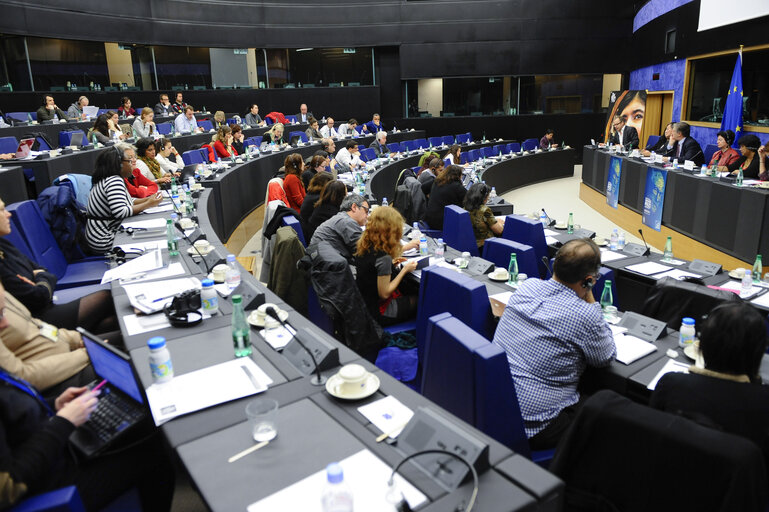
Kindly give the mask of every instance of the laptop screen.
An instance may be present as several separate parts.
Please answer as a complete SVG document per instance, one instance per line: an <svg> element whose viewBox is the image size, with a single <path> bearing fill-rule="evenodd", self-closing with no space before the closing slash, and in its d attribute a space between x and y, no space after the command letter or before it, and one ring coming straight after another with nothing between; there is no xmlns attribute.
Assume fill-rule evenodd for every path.
<svg viewBox="0 0 769 512"><path fill-rule="evenodd" d="M93 339L85 333L81 332L82 337L96 375L103 379L107 379L110 385L119 389L124 393L132 398L138 403L144 403L141 391L138 386L129 360L115 352L117 350L106 347L100 340Z"/></svg>

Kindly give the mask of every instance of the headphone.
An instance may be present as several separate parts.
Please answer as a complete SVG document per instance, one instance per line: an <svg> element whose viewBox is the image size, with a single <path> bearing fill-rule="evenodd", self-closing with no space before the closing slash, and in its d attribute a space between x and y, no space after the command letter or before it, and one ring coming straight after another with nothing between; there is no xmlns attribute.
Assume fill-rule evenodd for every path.
<svg viewBox="0 0 769 512"><path fill-rule="evenodd" d="M121 233L124 232L129 235L133 235L136 232L145 231L149 230L147 228L135 227L127 227L127 228L122 225L120 227L119 225L117 232Z"/></svg>
<svg viewBox="0 0 769 512"><path fill-rule="evenodd" d="M129 251L125 251L119 247L113 247L104 254L109 259L114 259L116 264L120 265L131 259L139 257L145 254L145 250ZM127 229L133 229L132 227Z"/></svg>
<svg viewBox="0 0 769 512"><path fill-rule="evenodd" d="M197 325L202 322L202 314L198 311L201 307L201 293L198 288L193 290L189 290L175 296L171 303L164 307L164 313L170 324L174 327L189 327ZM191 320L189 315L193 315Z"/></svg>
<svg viewBox="0 0 769 512"><path fill-rule="evenodd" d="M588 289L592 289L596 283L596 279L595 276L589 276L585 278L585 279L581 284L583 288Z"/></svg>

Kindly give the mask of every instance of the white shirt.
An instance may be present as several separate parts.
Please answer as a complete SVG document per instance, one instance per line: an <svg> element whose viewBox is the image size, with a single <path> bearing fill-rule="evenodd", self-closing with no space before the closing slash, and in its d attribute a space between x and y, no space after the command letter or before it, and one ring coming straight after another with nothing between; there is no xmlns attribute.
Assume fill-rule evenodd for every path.
<svg viewBox="0 0 769 512"><path fill-rule="evenodd" d="M329 129L328 125L324 125L321 129L320 127L320 133L325 137L338 138L339 134L336 129L332 128Z"/></svg>
<svg viewBox="0 0 769 512"><path fill-rule="evenodd" d="M340 136L355 135L357 135L357 131L351 127L348 123L343 123L338 127L337 131Z"/></svg>
<svg viewBox="0 0 769 512"><path fill-rule="evenodd" d="M363 165L363 162L360 160L359 153L351 154L346 147L341 149L340 149L335 158L338 163L345 165L351 168L356 167Z"/></svg>
<svg viewBox="0 0 769 512"><path fill-rule="evenodd" d="M182 170L184 166L183 164L178 162L174 162L167 158L166 158L159 154L157 154L155 158L158 162L164 172L169 172L171 173ZM143 161L142 164L146 165Z"/></svg>

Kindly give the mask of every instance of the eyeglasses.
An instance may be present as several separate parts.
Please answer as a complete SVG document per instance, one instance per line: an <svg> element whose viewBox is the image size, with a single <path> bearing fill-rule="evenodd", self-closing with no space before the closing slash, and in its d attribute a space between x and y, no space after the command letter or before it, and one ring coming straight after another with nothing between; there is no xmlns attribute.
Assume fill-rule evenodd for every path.
<svg viewBox="0 0 769 512"><path fill-rule="evenodd" d="M370 210L371 209L364 206L360 205L359 207L365 211L366 215L368 215Z"/></svg>
<svg viewBox="0 0 769 512"><path fill-rule="evenodd" d="M137 160L137 157L133 156L135 157L125 158L123 158L122 161L127 162L133 162Z"/></svg>

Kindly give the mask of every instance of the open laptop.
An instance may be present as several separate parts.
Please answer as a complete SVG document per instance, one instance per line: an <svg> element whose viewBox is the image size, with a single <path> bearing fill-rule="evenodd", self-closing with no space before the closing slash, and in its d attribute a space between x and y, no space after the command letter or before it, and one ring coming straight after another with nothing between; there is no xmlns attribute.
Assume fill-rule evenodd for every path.
<svg viewBox="0 0 769 512"><path fill-rule="evenodd" d="M81 147L83 144L84 138L84 134L82 131L79 131L72 133L72 136L70 140L70 146Z"/></svg>
<svg viewBox="0 0 769 512"><path fill-rule="evenodd" d="M25 138L20 141L16 152L15 159L21 159L26 158L30 155L32 146L36 140L33 138Z"/></svg>
<svg viewBox="0 0 769 512"><path fill-rule="evenodd" d="M104 379L108 381L101 389L98 405L88 421L74 431L68 440L88 458L102 451L115 440L147 417L144 395L135 373L129 356L83 329L78 327L95 373L97 377L96 385Z"/></svg>

